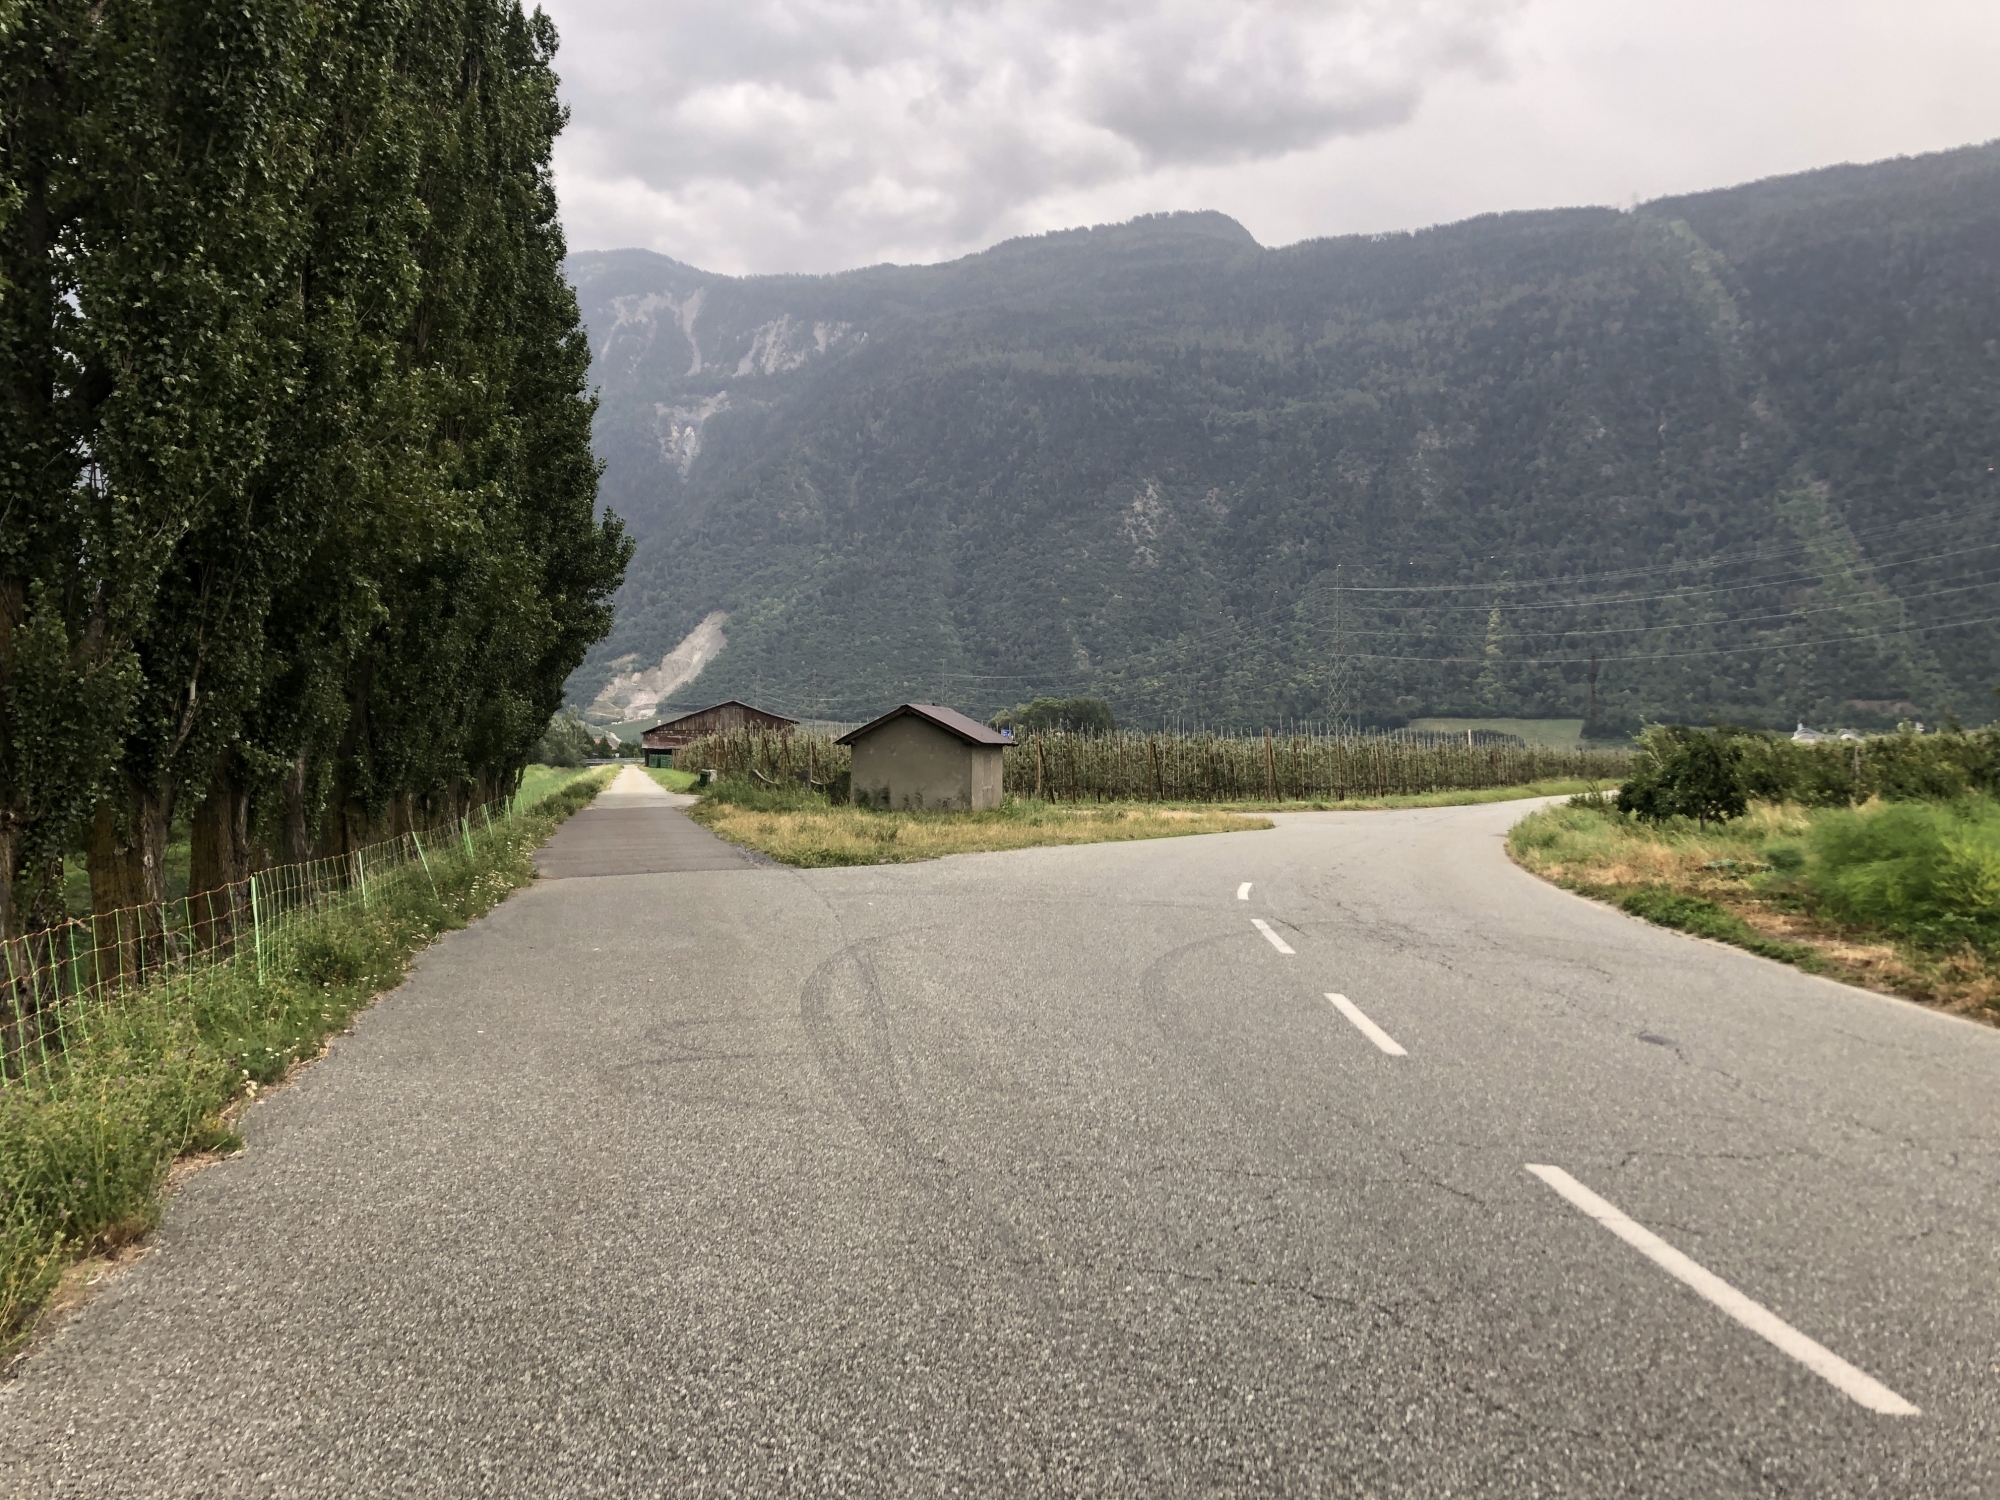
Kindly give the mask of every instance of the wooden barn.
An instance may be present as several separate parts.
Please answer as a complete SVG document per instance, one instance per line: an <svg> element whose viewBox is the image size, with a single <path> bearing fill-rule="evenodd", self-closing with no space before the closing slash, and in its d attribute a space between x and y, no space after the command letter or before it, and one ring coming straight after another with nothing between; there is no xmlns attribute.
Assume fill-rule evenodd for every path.
<svg viewBox="0 0 2000 1500"><path fill-rule="evenodd" d="M704 735L731 730L760 729L780 734L790 734L798 721L734 700L730 700L658 724L642 732L642 745L647 766L669 766L673 764L673 752Z"/></svg>
<svg viewBox="0 0 2000 1500"><path fill-rule="evenodd" d="M836 741L852 748L851 796L857 805L881 808L990 809L1002 804L1002 753L1013 738L945 706L906 703Z"/></svg>

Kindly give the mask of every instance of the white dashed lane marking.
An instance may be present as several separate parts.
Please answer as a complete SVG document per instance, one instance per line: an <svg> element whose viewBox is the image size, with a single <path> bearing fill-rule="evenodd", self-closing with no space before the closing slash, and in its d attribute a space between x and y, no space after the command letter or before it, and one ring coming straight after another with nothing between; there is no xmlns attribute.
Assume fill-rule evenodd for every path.
<svg viewBox="0 0 2000 1500"><path fill-rule="evenodd" d="M1406 1050L1366 1015L1344 995L1329 993L1324 997L1350 1022L1385 1054L1398 1057L1407 1056Z"/></svg>
<svg viewBox="0 0 2000 1500"><path fill-rule="evenodd" d="M1280 954L1293 955L1295 951L1262 919L1252 919L1252 924Z"/></svg>
<svg viewBox="0 0 2000 1500"><path fill-rule="evenodd" d="M1246 881L1240 884L1237 891L1237 899L1241 901L1248 901L1253 882Z"/></svg>
<svg viewBox="0 0 2000 1500"><path fill-rule="evenodd" d="M1737 1321L1813 1371L1863 1407L1890 1416L1920 1416L1918 1408L1864 1372L1852 1366L1650 1232L1556 1166L1528 1164L1526 1168L1574 1206Z"/></svg>

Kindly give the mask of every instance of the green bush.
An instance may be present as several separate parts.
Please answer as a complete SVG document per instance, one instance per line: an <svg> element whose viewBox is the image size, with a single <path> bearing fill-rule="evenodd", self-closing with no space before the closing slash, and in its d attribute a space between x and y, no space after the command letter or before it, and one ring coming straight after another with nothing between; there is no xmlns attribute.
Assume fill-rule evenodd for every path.
<svg viewBox="0 0 2000 1500"><path fill-rule="evenodd" d="M1988 948L2000 947L2000 808L1985 797L1967 797L1951 804L1907 802L1867 810L1829 814L1816 822L1809 840L1806 879L1818 899L1834 914L1934 947L1969 943Z"/></svg>
<svg viewBox="0 0 2000 1500"><path fill-rule="evenodd" d="M1619 792L1618 807L1652 823L1679 817L1693 818L1703 825L1739 817L1747 810L1749 796L1739 736L1720 730L1701 731L1681 726L1656 726L1645 731L1632 771Z"/></svg>
<svg viewBox="0 0 2000 1500"><path fill-rule="evenodd" d="M1796 802L1809 807L1848 807L1878 796L1888 801L1951 800L1969 792L2000 793L2000 729L1990 727L1982 730L1872 736L1866 739L1800 743L1780 736L1738 731L1731 734L1748 796L1759 800Z"/></svg>

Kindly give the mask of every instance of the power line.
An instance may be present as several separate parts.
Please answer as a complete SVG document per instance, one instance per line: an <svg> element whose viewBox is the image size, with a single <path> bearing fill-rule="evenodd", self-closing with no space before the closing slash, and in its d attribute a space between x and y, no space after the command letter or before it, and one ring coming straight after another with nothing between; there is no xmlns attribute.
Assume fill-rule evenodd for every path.
<svg viewBox="0 0 2000 1500"><path fill-rule="evenodd" d="M1801 641L1683 651L1601 656L1602 662L1665 660L1698 657L1745 655L1871 640L2000 622L2000 614L1975 618L1856 633ZM1486 665L1486 659L1480 656L1426 657L1379 655L1359 655L1357 659L1419 663L1466 665ZM1558 666L1585 664L1590 659L1586 656L1541 658L1511 657L1502 659L1504 665Z"/></svg>

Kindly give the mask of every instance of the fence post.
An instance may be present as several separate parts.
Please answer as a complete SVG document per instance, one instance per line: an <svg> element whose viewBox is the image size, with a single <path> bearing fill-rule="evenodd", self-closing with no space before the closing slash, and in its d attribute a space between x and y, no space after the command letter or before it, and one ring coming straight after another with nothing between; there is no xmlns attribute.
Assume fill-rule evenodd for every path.
<svg viewBox="0 0 2000 1500"><path fill-rule="evenodd" d="M15 1018L15 1042L20 1051L22 1071L25 1077L27 1060L25 1047L21 1041L21 1033L25 1029L26 1021L14 968L12 952L14 939L0 939L0 951L4 951L7 969L8 989ZM6 1057L0 1054L0 1085L6 1082Z"/></svg>
<svg viewBox="0 0 2000 1500"><path fill-rule="evenodd" d="M368 909L369 904L364 861L361 850L357 849L352 854L357 885L361 895L364 911Z"/></svg>
<svg viewBox="0 0 2000 1500"><path fill-rule="evenodd" d="M428 867L428 860L416 830L412 829L410 835L412 841L418 853L428 880L433 890L434 899L438 897L434 876Z"/></svg>
<svg viewBox="0 0 2000 1500"><path fill-rule="evenodd" d="M249 890L253 921L253 945L255 953L256 976L257 984L261 989L264 979L264 954L258 877L253 873L249 878Z"/></svg>
<svg viewBox="0 0 2000 1500"><path fill-rule="evenodd" d="M469 815L461 815L461 824L462 843L468 860L474 858L474 849L469 824Z"/></svg>

